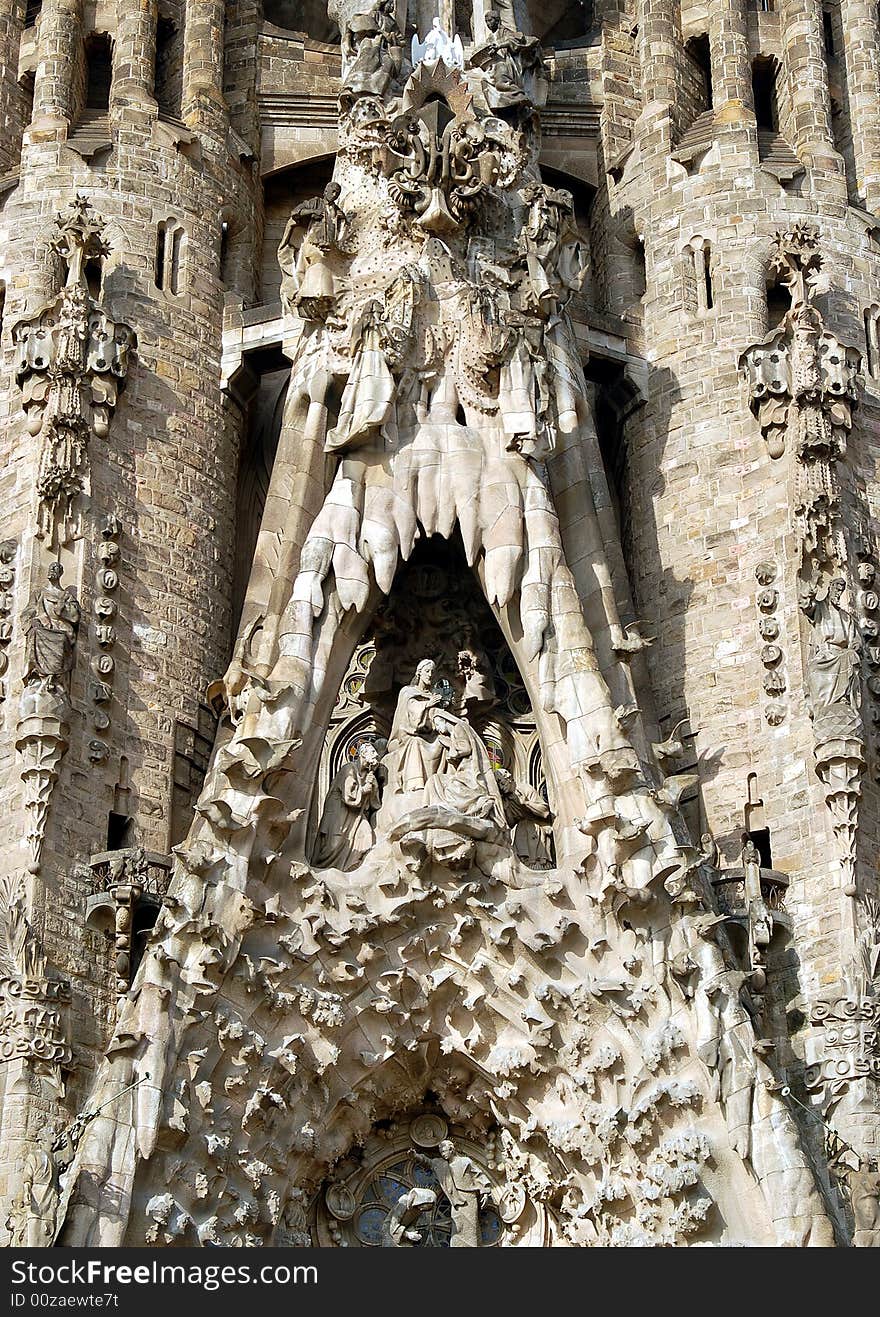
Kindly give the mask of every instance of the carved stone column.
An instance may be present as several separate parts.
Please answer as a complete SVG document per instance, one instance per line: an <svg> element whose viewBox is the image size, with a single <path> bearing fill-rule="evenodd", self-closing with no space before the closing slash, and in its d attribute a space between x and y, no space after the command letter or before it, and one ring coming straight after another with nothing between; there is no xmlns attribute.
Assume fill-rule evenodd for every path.
<svg viewBox="0 0 880 1317"><path fill-rule="evenodd" d="M158 0L117 0L117 22L114 55L114 71L112 94L114 102L154 103L155 66L158 13Z"/></svg>
<svg viewBox="0 0 880 1317"><path fill-rule="evenodd" d="M36 71L34 91L34 123L43 119L71 122L76 105L77 62L81 52L83 0L45 0L41 13L39 27L39 60Z"/></svg>
<svg viewBox="0 0 880 1317"><path fill-rule="evenodd" d="M790 125L785 125L793 138L797 152L815 167L834 173L842 173L842 164L835 150L831 125L827 67L824 49L822 7L818 0L782 0L781 15L784 66L792 112Z"/></svg>
<svg viewBox="0 0 880 1317"><path fill-rule="evenodd" d="M187 3L184 41L183 114L185 120L200 111L207 113L225 111L223 88L225 5L222 0L191 0Z"/></svg>
<svg viewBox="0 0 880 1317"><path fill-rule="evenodd" d="M877 9L869 0L841 0L841 18L844 35L844 51L847 93L858 189L867 209L874 211L880 207L880 38Z"/></svg>

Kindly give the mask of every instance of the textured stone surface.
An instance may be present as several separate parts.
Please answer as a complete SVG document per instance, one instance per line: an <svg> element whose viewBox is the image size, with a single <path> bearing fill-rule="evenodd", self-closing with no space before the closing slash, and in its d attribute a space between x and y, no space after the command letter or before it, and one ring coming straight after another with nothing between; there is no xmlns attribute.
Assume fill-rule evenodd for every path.
<svg viewBox="0 0 880 1317"><path fill-rule="evenodd" d="M342 4L311 33L265 24L257 0L129 6L46 0L35 31L17 0L1 4L0 381L0 621L4 657L0 781L6 986L36 965L34 1001L54 992L51 1063L36 1066L28 1040L0 1068L0 1191L23 1239L48 1240L21 1193L34 1176L68 1195L66 1241L364 1243L356 1223L379 1169L393 1166L414 1195L374 1228L387 1247L423 1230L441 1245L475 1229L470 1193L486 1197L477 1228L508 1243L876 1243L870 1212L880 1134L876 1048L869 1022L845 1035L846 1020L876 1000L880 818L880 614L876 599L880 381L865 363L838 473L842 537L836 560L861 645L861 789L851 865L843 865L810 717L811 614L802 600L795 445L773 456L738 363L778 325L787 303L773 263L776 232L816 228L825 280L813 297L827 336L862 353L879 275L877 9L844 0L826 51L820 0L786 0L767 14L739 1L597 3L593 32L545 49L550 84L541 127L467 76L478 119L503 104L477 204L430 179L426 227L336 107L363 107L366 84L350 74L360 41L392 47L386 105L406 88L409 47L362 4ZM90 490L80 532L58 549L37 534L41 440L30 433L16 374L13 329L57 298L64 273L51 246L54 218L80 192L103 219L109 253L86 268L90 296L138 339L108 432L89 439ZM553 852L517 837L508 804L483 837L467 810L419 818L398 837L342 771L366 736L384 753L399 689L432 657L494 764L552 810ZM16 727L27 661L25 612L57 557L82 612L70 683L71 712L35 875ZM472 288L495 289L493 269L545 272L554 262L529 197L543 163L546 183L572 193L570 249L590 254L580 291L552 292L573 320L531 355L511 338L480 366L501 383L501 408L487 411L466 353L486 346L465 313ZM376 841L360 863L325 869L316 844L334 781ZM417 273L412 337L396 348L364 311L405 267ZM51 1169L37 1137L138 1080L153 1075L77 1135L79 1162ZM109 104L89 107L86 34L91 23L116 39ZM348 223L326 246L303 208L334 176ZM176 843L185 843L154 945L120 1007ZM776 60L773 141L755 118L751 63ZM155 99L156 13L179 70L176 106ZM490 671L495 696L466 695L462 650ZM709 36L713 102L707 112L692 37ZM96 1207L77 1188L92 1171L125 1208ZM535 360L557 381L548 446ZM163 1148L179 1140L191 1182L174 1189L175 1155L149 1152L156 1132ZM297 206L285 300L275 253ZM464 539L464 551L408 543L418 520L429 535ZM523 550L525 523L548 561L561 548L561 576ZM404 633L394 600L429 591ZM451 611L438 622L430 582L443 577ZM119 1010L115 1060L101 1063ZM416 1150L433 1160L419 1191ZM22 1039L19 1001L6 1029Z"/></svg>

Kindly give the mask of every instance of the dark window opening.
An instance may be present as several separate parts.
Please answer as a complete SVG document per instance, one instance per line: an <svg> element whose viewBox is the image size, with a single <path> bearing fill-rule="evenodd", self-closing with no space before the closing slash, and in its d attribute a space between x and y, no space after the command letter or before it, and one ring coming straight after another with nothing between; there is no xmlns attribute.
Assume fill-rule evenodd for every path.
<svg viewBox="0 0 880 1317"><path fill-rule="evenodd" d="M823 36L825 53L828 59L834 59L836 54L835 47L833 20L832 14L825 8L822 15L823 19Z"/></svg>
<svg viewBox="0 0 880 1317"><path fill-rule="evenodd" d="M768 317L768 329L774 329L780 325L791 308L792 303L790 290L781 284L773 283L767 285L766 294Z"/></svg>
<svg viewBox="0 0 880 1317"><path fill-rule="evenodd" d="M758 129L777 133L779 129L779 119L776 86L776 67L773 58L760 57L753 62L752 80L756 119Z"/></svg>
<svg viewBox="0 0 880 1317"><path fill-rule="evenodd" d="M744 836L754 844L760 857L760 864L762 868L772 869L772 854L769 828L765 827L748 831Z"/></svg>
<svg viewBox="0 0 880 1317"><path fill-rule="evenodd" d="M111 851L126 849L134 844L134 836L135 822L131 817L111 810L108 816L106 850Z"/></svg>
<svg viewBox="0 0 880 1317"><path fill-rule="evenodd" d="M27 0L24 23L24 28L29 29L35 27L39 18L42 7L42 0Z"/></svg>
<svg viewBox="0 0 880 1317"><path fill-rule="evenodd" d="M220 269L220 278L223 285L229 287L229 272L230 228L228 219L221 222L221 231L219 261Z"/></svg>
<svg viewBox="0 0 880 1317"><path fill-rule="evenodd" d="M35 89L35 71L30 71L22 75L19 84L21 99L22 121L25 126L33 120L33 112Z"/></svg>
<svg viewBox="0 0 880 1317"><path fill-rule="evenodd" d="M707 244L703 249L702 254L703 276L704 280L706 308L708 310L713 308L713 285L711 267L711 252L710 248Z"/></svg>
<svg viewBox="0 0 880 1317"><path fill-rule="evenodd" d="M165 254L166 224L159 223L157 234L154 280L156 287L161 290L165 288Z"/></svg>
<svg viewBox="0 0 880 1317"><path fill-rule="evenodd" d="M180 116L182 89L182 51L183 43L179 28L172 20L160 16L158 20L154 69L154 93L160 116L167 118L176 118Z"/></svg>
<svg viewBox="0 0 880 1317"><path fill-rule="evenodd" d="M87 110L98 111L105 111L109 109L110 93L112 78L112 44L110 36L105 33L93 33L88 38L85 44L87 69L87 78L85 106Z"/></svg>
<svg viewBox="0 0 880 1317"><path fill-rule="evenodd" d="M633 248L633 274L634 292L637 299L643 298L647 290L647 275L646 256L644 244L640 238L636 238Z"/></svg>
<svg viewBox="0 0 880 1317"><path fill-rule="evenodd" d="M100 260L95 258L90 258L85 262L84 269L84 273L89 293L93 300L97 301L100 300L102 281L102 265Z"/></svg>
<svg viewBox="0 0 880 1317"><path fill-rule="evenodd" d="M162 906L155 898L143 896L139 899L135 908L132 921L132 927L130 961L130 974L132 982L142 960L150 934L155 926Z"/></svg>
<svg viewBox="0 0 880 1317"><path fill-rule="evenodd" d="M0 336L2 336L4 321L6 297L6 285L0 282Z"/></svg>
<svg viewBox="0 0 880 1317"><path fill-rule="evenodd" d="M685 49L688 56L699 71L702 79L704 92L702 109L711 109L713 105L713 97L711 59L711 49L708 35L703 34L692 38L686 44Z"/></svg>

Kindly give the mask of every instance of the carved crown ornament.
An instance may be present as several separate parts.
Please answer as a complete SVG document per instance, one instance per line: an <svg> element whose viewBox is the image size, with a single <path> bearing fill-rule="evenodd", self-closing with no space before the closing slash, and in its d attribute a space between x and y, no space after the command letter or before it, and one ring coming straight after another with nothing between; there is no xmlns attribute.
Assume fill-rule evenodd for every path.
<svg viewBox="0 0 880 1317"><path fill-rule="evenodd" d="M38 534L54 546L67 544L81 534L82 516L89 487L89 437L106 438L137 338L130 326L113 320L89 291L87 266L110 255L103 224L86 197L79 194L56 219L50 245L64 264L64 283L59 295L33 317L19 321L12 329L16 355L16 373L29 434L43 437L37 480Z"/></svg>

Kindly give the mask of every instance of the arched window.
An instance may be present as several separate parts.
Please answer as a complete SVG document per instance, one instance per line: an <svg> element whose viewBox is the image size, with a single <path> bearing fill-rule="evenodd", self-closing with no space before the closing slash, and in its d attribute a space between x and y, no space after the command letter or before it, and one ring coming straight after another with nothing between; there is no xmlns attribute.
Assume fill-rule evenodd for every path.
<svg viewBox="0 0 880 1317"><path fill-rule="evenodd" d="M108 33L92 33L87 38L85 44L86 66L86 91L85 106L86 110L103 112L109 110L110 93L112 78L112 42Z"/></svg>

